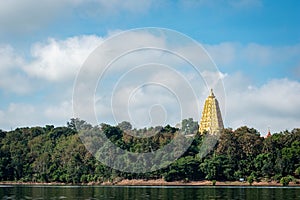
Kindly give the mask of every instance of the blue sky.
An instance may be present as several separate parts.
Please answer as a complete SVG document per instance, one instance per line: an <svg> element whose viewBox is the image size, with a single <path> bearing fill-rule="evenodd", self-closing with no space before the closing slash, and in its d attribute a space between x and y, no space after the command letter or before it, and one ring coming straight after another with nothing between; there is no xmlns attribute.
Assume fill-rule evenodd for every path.
<svg viewBox="0 0 300 200"><path fill-rule="evenodd" d="M81 0L41 1L27 0L20 2L16 0L11 1L1 1L0 7L0 129L6 130L20 126L32 126L49 124L64 125L73 116L72 107L72 98L73 84L80 67L92 51L107 38L115 33L133 28L152 27L168 28L182 33L202 44L217 65L223 77L226 99L224 118L225 126L235 128L246 125L256 128L264 135L269 126L272 132L299 127L300 115L299 109L300 87L300 1L228 0L180 0L176 1L166 0L139 0L117 1L91 0L85 1ZM199 98L200 106L208 93L203 92ZM191 116L199 120L201 109L198 116ZM107 119L102 120L113 123Z"/></svg>

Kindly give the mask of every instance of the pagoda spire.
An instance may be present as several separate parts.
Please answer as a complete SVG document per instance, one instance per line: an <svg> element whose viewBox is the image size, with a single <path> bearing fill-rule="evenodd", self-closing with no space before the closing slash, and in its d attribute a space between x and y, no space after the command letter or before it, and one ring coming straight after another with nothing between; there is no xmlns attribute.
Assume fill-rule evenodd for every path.
<svg viewBox="0 0 300 200"><path fill-rule="evenodd" d="M268 127L268 132L266 136L266 138L271 137L270 127L269 129Z"/></svg>
<svg viewBox="0 0 300 200"><path fill-rule="evenodd" d="M211 97L215 97L213 91L212 87L210 90L210 95Z"/></svg>
<svg viewBox="0 0 300 200"><path fill-rule="evenodd" d="M217 100L213 92L213 88L212 90L211 88L210 93L205 102L204 107L202 113L202 115L199 126L199 131L202 135L205 131L207 132L214 135L218 134L224 127L220 110L218 101Z"/></svg>

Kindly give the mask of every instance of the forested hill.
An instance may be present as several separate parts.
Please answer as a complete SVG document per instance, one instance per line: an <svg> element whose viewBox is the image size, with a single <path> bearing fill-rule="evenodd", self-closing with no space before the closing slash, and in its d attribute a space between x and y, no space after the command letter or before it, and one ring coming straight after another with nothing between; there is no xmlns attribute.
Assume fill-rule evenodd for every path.
<svg viewBox="0 0 300 200"><path fill-rule="evenodd" d="M0 130L0 181L45 182L79 183L111 181L126 179L154 179L163 178L167 181L181 180L185 181L200 180L238 180L243 177L250 182L264 180L274 180L278 181L299 179L300 169L300 128L275 134L267 138L262 137L254 128L242 127L235 130L229 129L224 129L217 144L209 154L202 158L198 156L199 148L202 143L203 136L197 134L188 150L178 159L168 167L152 172L137 174L127 173L114 170L98 162L86 149L82 143L71 120L66 127L56 127L52 126L24 128L19 128L6 132ZM110 139L124 149L133 152L149 152L149 146L159 148L171 141L178 129L171 126L134 130L128 122L123 122L116 126L111 126L107 124L101 124L101 128ZM158 130L158 135L144 139L136 138L126 134L126 130L132 130L139 134L145 134L149 131ZM184 121L182 130L193 127L197 131L197 123L189 119Z"/></svg>

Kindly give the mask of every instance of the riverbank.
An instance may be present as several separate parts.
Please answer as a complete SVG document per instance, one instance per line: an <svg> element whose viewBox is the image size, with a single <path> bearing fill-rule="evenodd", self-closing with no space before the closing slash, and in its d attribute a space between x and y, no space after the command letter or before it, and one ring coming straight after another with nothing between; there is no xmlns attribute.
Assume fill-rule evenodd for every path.
<svg viewBox="0 0 300 200"><path fill-rule="evenodd" d="M167 182L162 179L154 180L127 180L125 179L115 184L115 185L128 186L140 185L143 186L212 186L214 182L205 180L206 181L197 181L185 182L181 181ZM231 181L216 181L215 186L249 186L249 182ZM274 181L270 181L272 182L255 182L251 185L254 186L281 186L283 185ZM289 186L300 186L300 184L297 184L290 182Z"/></svg>
<svg viewBox="0 0 300 200"><path fill-rule="evenodd" d="M113 185L122 186L212 186L214 182L205 180L203 181L193 181L189 182L177 181L169 182L162 180L164 179L149 180L135 179L131 180L125 179L117 182L93 182L87 183L73 184L67 183L53 182L49 183L33 182L16 182L10 181L0 182L0 185L46 185L44 186L51 185L85 185L98 185L109 186ZM216 181L215 186L250 186L248 182L232 181ZM269 182L263 181L261 182L254 182L253 181L252 186L281 186L283 185L279 183L274 181ZM298 184L297 184L293 182L289 182L289 186L300 186L299 182Z"/></svg>

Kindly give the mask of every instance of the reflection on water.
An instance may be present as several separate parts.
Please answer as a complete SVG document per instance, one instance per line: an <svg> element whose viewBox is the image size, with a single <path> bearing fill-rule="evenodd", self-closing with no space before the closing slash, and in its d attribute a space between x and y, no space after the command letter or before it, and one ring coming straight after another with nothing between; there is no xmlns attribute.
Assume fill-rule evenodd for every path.
<svg viewBox="0 0 300 200"><path fill-rule="evenodd" d="M0 195L1 199L80 199L135 199L151 199L155 200L160 199L174 199L178 200L185 199L257 199L283 199L287 200L292 199L300 199L300 187L211 187L207 186L195 187L186 186L178 187L163 186L161 187L123 186L77 186L0 186Z"/></svg>

